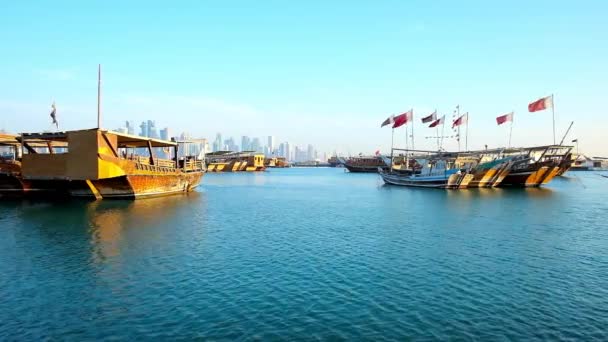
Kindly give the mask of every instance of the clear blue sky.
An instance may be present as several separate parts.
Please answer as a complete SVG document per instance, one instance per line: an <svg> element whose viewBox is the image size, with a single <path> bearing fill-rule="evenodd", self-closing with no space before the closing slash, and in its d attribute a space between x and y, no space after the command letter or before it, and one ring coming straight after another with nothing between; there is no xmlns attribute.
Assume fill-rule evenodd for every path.
<svg viewBox="0 0 608 342"><path fill-rule="evenodd" d="M418 119L436 108L450 117L456 103L470 113L469 147L506 145L508 127L496 127L494 117L512 110L516 111L512 142L517 145L551 143L551 112L527 113L526 106L531 101L554 92L559 137L572 119L575 123L570 139L579 138L581 149L593 154L608 155L606 108L602 102L608 91L608 2L602 1L348 1L183 1L164 2L134 1L75 2L5 1L0 4L0 128L15 132L50 129L49 104L55 99L62 129L89 128L96 124L96 75L98 62L103 65L103 127L121 127L125 118L139 122L150 117L160 126L214 139L216 131L234 137L275 135L279 142L287 140L296 144L314 143L322 150L348 153L386 151L390 144L390 129L379 129L379 124L390 114L415 108L417 147L433 147L431 140L421 138L435 132L421 125ZM397 142L402 143L404 131L399 129ZM448 148L457 146L454 141L445 141Z"/></svg>

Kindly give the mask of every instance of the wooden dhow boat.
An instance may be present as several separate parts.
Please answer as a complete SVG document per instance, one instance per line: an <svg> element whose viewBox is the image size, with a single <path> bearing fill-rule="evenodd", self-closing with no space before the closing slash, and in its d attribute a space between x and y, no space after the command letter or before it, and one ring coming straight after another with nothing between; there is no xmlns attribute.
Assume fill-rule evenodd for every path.
<svg viewBox="0 0 608 342"><path fill-rule="evenodd" d="M435 151L411 150L406 150L393 148L393 151L403 151L407 157L406 165L398 170L389 170L388 172L380 168L378 170L383 180L386 184L403 186L416 187L446 189L455 189L459 188L461 183L470 181L473 177L469 169L460 168L456 161L456 156L450 153L442 154ZM408 165L417 165L408 170Z"/></svg>
<svg viewBox="0 0 608 342"><path fill-rule="evenodd" d="M26 148L31 153L60 151L65 148L66 144L62 142L54 141L31 141L24 147L21 143L19 135L4 134L0 134L0 147L11 152L0 156L0 198L44 197L53 197L66 195L65 191L68 186L68 181L62 180L36 179L27 179L23 177L23 159L22 161L23 149Z"/></svg>
<svg viewBox="0 0 608 342"><path fill-rule="evenodd" d="M204 163L196 156L186 156L178 158L178 142L136 136L99 129L82 130L52 133L24 133L17 137L22 151L21 168L18 178L23 186L23 193L33 192L31 187L44 185L43 191L38 192L48 194L96 198L138 198L172 194L191 191L198 186L205 171ZM161 159L155 155L169 152L173 149L173 159ZM44 144L46 148L39 148Z"/></svg>
<svg viewBox="0 0 608 342"><path fill-rule="evenodd" d="M380 172L377 170L387 170L390 168L390 164L386 164L385 160L379 155L374 156L365 156L351 157L343 161L343 165L349 172L356 173L375 173Z"/></svg>
<svg viewBox="0 0 608 342"><path fill-rule="evenodd" d="M462 152L447 152L419 151L392 149L404 151L406 156L416 162L408 161L404 171L403 166L398 170L382 171L381 175L386 184L451 189L459 189L493 187L538 187L548 183L558 174L569 167L571 146L555 145L534 147ZM409 167L407 165L421 165L420 169Z"/></svg>

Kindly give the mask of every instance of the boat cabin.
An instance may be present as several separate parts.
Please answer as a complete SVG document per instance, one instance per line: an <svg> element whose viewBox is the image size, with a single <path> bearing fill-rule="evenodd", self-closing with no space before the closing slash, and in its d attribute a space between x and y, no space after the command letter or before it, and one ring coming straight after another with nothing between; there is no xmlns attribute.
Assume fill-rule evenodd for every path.
<svg viewBox="0 0 608 342"><path fill-rule="evenodd" d="M177 159L178 144L175 142L131 135L99 129L84 130L50 133L23 133L18 138L21 146L22 160L22 173L24 178L39 179L96 180L121 176L140 170L159 172L163 173L181 171L201 171L202 163L194 158ZM157 157L160 148L167 155L173 155L173 159L162 159Z"/></svg>

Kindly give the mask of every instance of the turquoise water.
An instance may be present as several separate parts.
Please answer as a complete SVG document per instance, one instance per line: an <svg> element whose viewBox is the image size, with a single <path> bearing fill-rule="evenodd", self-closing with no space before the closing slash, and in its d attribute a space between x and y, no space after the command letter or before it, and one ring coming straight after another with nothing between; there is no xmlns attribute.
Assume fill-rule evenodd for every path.
<svg viewBox="0 0 608 342"><path fill-rule="evenodd" d="M608 339L608 180L593 173L576 173L553 181L547 189L446 191L383 186L377 174L345 174L342 169L293 169L254 174L208 174L198 192L187 195L136 201L66 202L0 202L0 340L57 340L202 338L218 340L251 339L456 339L461 340Z"/></svg>

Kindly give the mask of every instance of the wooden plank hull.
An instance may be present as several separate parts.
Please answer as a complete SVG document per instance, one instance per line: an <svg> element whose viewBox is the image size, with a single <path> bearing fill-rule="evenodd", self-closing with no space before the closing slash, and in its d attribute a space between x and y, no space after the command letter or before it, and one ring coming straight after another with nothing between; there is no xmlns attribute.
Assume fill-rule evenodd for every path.
<svg viewBox="0 0 608 342"><path fill-rule="evenodd" d="M378 173L378 168L382 168L384 170L389 170L388 166L384 165L382 166L378 165L370 166L357 166L345 164L344 166L349 172L358 173Z"/></svg>
<svg viewBox="0 0 608 342"><path fill-rule="evenodd" d="M189 192L195 189L200 183L204 172L191 172L187 173L163 174L150 175L152 174L136 174L90 181L96 192L104 199L131 199L175 194ZM93 197L94 193L93 189L80 189L77 191L72 191L72 196L83 197Z"/></svg>
<svg viewBox="0 0 608 342"><path fill-rule="evenodd" d="M0 174L0 198L57 198L68 197L70 188L80 185L80 182L72 182L65 180L35 180L23 179L20 175L10 174Z"/></svg>

